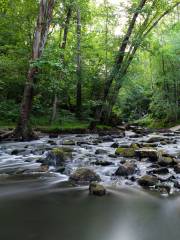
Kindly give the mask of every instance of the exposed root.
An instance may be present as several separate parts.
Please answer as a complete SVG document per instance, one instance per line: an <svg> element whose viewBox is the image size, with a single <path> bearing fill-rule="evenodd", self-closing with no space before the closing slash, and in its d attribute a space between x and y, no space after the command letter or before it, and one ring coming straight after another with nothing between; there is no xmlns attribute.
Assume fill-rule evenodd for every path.
<svg viewBox="0 0 180 240"><path fill-rule="evenodd" d="M33 131L32 131L27 134L25 134L19 131L18 133L17 129L10 131L2 133L1 135L0 133L0 139L1 143L3 141L29 141L36 140L38 139L38 135Z"/></svg>

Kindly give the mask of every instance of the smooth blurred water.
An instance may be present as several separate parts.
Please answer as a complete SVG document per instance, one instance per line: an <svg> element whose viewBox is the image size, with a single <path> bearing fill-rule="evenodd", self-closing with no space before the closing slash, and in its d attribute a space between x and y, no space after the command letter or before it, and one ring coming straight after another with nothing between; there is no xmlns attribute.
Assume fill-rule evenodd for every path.
<svg viewBox="0 0 180 240"><path fill-rule="evenodd" d="M49 148L54 148L48 142L48 137L29 143L5 143L0 145L0 240L180 240L180 197L179 193L168 198L162 197L158 194L146 192L137 187L136 183L127 181L127 179L114 179L113 174L119 165L121 158L112 158L108 155L114 153L116 150L110 147L113 142L101 142L94 145L92 141L99 138L95 135L80 136L68 135L62 136L55 140L58 146L62 146L63 139L73 139L76 141L87 141L87 144L73 146L73 156L72 160L66 163L66 171L63 175L50 170L46 173L39 172L40 163L35 162L37 159L44 156ZM89 167L101 176L103 184L108 185L108 195L103 197L88 196L88 187L77 188L68 186L63 182L67 180L70 173L77 168L82 166ZM170 153L177 155L180 149L180 140L179 135L173 137L178 143L163 146L159 143L158 148L163 149ZM119 144L130 144L144 139L130 139L128 133L125 138L115 139ZM150 163L142 162L137 162L140 177L146 172ZM105 160L112 161L112 165L105 167L92 164L95 160ZM108 154L100 155L95 155L96 149L105 149ZM10 154L17 148L23 151L17 155ZM23 173L24 170L28 171L26 175L20 174L13 174L17 172ZM176 174L176 178L180 180L180 174ZM130 182L132 186L128 186Z"/></svg>
<svg viewBox="0 0 180 240"><path fill-rule="evenodd" d="M161 239L166 240L176 240L180 239L180 197L172 198L164 198L152 195L143 191L130 189L108 190L109 194L104 197L89 196L87 189L83 188L70 189L56 186L48 189L43 189L42 182L30 182L28 183L10 184L0 186L0 192L8 192L12 194L5 194L0 197L0 239L3 240L92 240L153 240ZM13 189L18 191L12 191Z"/></svg>

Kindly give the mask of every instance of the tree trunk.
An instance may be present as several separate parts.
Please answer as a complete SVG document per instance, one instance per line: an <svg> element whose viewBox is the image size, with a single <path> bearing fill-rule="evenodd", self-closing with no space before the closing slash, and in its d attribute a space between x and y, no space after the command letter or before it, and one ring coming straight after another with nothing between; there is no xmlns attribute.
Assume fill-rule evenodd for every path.
<svg viewBox="0 0 180 240"><path fill-rule="evenodd" d="M105 110L106 106L103 106L107 103L107 99L110 92L113 81L118 73L122 70L122 67L126 51L127 47L129 43L130 38L132 34L138 17L140 12L146 4L147 0L141 0L135 11L129 24L129 26L125 35L120 46L113 68L110 74L105 83L104 90L104 92L102 100L102 106L100 106L96 113L96 115L95 117L97 120L98 121L102 120L103 114Z"/></svg>
<svg viewBox="0 0 180 240"><path fill-rule="evenodd" d="M62 43L61 43L60 44L60 48L63 50L65 50L66 46L68 33L69 29L69 25L72 13L72 6L69 6L67 10L67 13L65 23L63 29L64 30ZM51 124L55 121L57 115L57 111L58 95L56 89L55 91L53 105L53 109L52 113ZM60 58L59 60L62 64L64 68L64 61L65 63L64 57L64 53L63 51L60 55ZM63 77L63 75L62 70L59 75L59 76L60 81ZM61 39L60 41L61 42Z"/></svg>
<svg viewBox="0 0 180 240"><path fill-rule="evenodd" d="M82 84L81 67L81 15L79 7L77 10L77 72L77 84L76 107L76 116L79 118L81 118L82 106Z"/></svg>
<svg viewBox="0 0 180 240"><path fill-rule="evenodd" d="M147 16L148 18L143 21L145 22L141 25L145 28L144 29L139 36L138 34L139 39L135 45L130 47L131 51L127 54L128 58L127 59L125 58L126 52L127 47L131 36L133 32L139 14L144 7L147 1L148 0L141 0L130 22L128 29L122 42L117 56L116 61L109 77L105 85L104 90L103 103L98 114L98 118L96 119L102 119L102 115L106 120L109 115L110 110L105 113L104 112L107 107L108 106L104 106L108 104L111 105L107 108L112 110L114 103L115 105L115 100L113 99L117 99L118 93L121 87L121 82L124 77L125 76L132 61L134 57L136 52L147 35L151 32L153 28L157 26L161 19L171 12L174 8L180 4L179 2L174 4L169 8L162 13L154 22L152 21L149 25L148 21L149 16ZM114 80L115 82L115 92L112 91L112 95L114 95L112 98L108 96L111 90L111 87ZM154 8L154 3L152 3L152 8Z"/></svg>
<svg viewBox="0 0 180 240"><path fill-rule="evenodd" d="M51 123L53 123L55 121L57 113L57 108L58 98L56 93L54 96L53 106L52 113Z"/></svg>
<svg viewBox="0 0 180 240"><path fill-rule="evenodd" d="M22 100L19 119L18 123L14 132L14 137L23 140L31 140L35 136L30 125L30 116L32 108L33 94L34 90L35 78L38 72L38 68L30 66L29 69L27 79L24 90L23 98ZM41 0L40 3L39 13L38 17L35 31L34 36L31 61L34 62L41 58L46 43L50 25L52 18L53 9L55 4L55 0Z"/></svg>

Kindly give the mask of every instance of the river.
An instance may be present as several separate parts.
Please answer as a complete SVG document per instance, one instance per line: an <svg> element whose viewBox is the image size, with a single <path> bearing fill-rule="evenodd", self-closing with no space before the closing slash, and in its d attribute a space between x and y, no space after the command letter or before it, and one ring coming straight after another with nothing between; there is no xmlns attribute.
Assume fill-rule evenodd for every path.
<svg viewBox="0 0 180 240"><path fill-rule="evenodd" d="M83 142L83 144L72 146L74 150L73 155L73 159L67 162L66 169L63 174L54 171L53 167L46 172L39 172L40 163L36 162L38 158L45 156L47 151L53 147L52 142L49 142L49 138L45 136L39 140L29 143L15 142L1 143L0 149L0 240L7 240L102 240L157 240L161 239L166 240L176 240L180 239L180 196L178 192L167 197L156 192L151 192L144 190L136 184L127 179L116 178L112 176L119 163L119 158L111 158L114 150L111 146L113 142L109 141L104 141L97 144L94 143L98 136L96 135L64 135L55 140L56 144L61 145L63 141L69 139ZM74 187L68 184L67 180L70 173L80 166L89 166L101 176L102 182L107 187L107 195L102 197L90 196L88 190L88 186L78 186ZM172 137L177 140L176 144L172 143L164 145L159 144L158 147L166 150L174 154L178 153L180 149L179 142L179 135ZM142 138L131 138L131 133L127 133L124 138L115 138L116 142L124 144L142 141ZM106 159L114 163L109 166L98 166L90 164L97 159L102 160ZM97 149L105 149L109 155L105 154L99 155L94 154ZM147 163L139 163L140 175L148 165ZM11 154L15 149L19 150L18 154ZM18 174L25 171L26 174ZM179 174L176 175L178 180ZM147 139L146 135L143 139Z"/></svg>

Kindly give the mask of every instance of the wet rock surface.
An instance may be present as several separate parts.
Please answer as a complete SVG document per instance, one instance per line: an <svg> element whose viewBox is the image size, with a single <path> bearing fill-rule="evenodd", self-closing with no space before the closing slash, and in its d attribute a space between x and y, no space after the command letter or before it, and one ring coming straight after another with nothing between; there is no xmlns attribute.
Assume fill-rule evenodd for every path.
<svg viewBox="0 0 180 240"><path fill-rule="evenodd" d="M78 168L75 172L70 175L70 180L78 183L83 183L95 181L99 181L101 180L99 175L96 174L93 170L86 168Z"/></svg>
<svg viewBox="0 0 180 240"><path fill-rule="evenodd" d="M99 184L96 182L91 182L89 186L89 193L92 195L98 196L102 196L106 195L106 190L103 185Z"/></svg>
<svg viewBox="0 0 180 240"><path fill-rule="evenodd" d="M55 134L44 137L36 141L23 143L24 142L8 142L0 144L0 182L6 178L10 178L16 180L30 178L45 178L49 179L52 175L58 181L66 181L69 179L78 184L84 183L88 184L93 181L100 181L106 185L115 186L130 185L136 187L145 187L162 194L166 193L169 194L180 191L180 134L176 132L166 131L152 133L148 130L134 126L128 126L129 130L118 132L96 134L60 135Z"/></svg>

